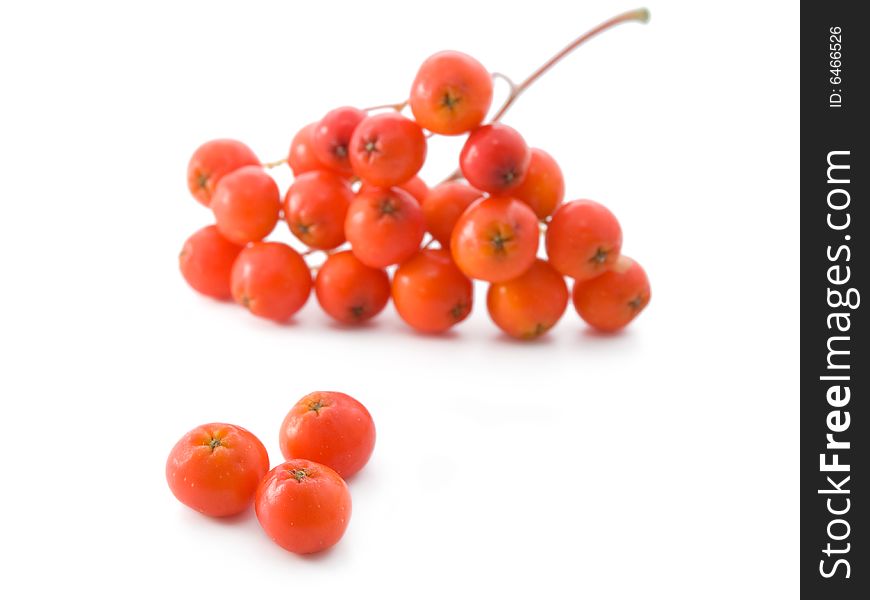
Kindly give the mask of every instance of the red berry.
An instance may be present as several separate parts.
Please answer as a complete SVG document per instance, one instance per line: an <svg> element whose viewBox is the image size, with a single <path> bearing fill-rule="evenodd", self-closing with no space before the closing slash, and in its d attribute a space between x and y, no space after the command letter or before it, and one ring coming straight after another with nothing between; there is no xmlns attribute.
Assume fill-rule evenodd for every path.
<svg viewBox="0 0 870 600"><path fill-rule="evenodd" d="M289 551L300 554L308 554L324 550L336 544L342 537L350 520L352 508L351 497L345 482L336 472L324 465L304 459L292 459L274 468L265 475L257 488L254 505L257 518L265 533L280 546Z"/></svg>
<svg viewBox="0 0 870 600"><path fill-rule="evenodd" d="M461 215L454 228L451 239L451 249L453 257L460 269L469 277L494 282L507 281L524 273L534 263L539 243L539 225L534 213L527 205L516 199L507 197L490 197L476 201Z"/></svg>
<svg viewBox="0 0 870 600"><path fill-rule="evenodd" d="M487 296L487 305L490 316L497 326L511 336L522 339L531 339L542 335L555 325L565 311L568 300L568 290L563 276L545 261L538 258L531 268L517 278L504 282L490 284Z"/></svg>
<svg viewBox="0 0 870 600"><path fill-rule="evenodd" d="M229 241L220 234L214 224L199 230L187 239L179 257L180 270L184 278L191 287L200 293L222 300L231 298L230 279L233 264L243 247Z"/></svg>
<svg viewBox="0 0 870 600"><path fill-rule="evenodd" d="M170 489L179 501L203 514L213 517L225 517L238 514L248 509L252 503L259 483L269 468L269 457L266 449L258 438L244 428L224 423L210 423L198 427L188 432L175 444L166 462L165 473Z"/></svg>
<svg viewBox="0 0 870 600"><path fill-rule="evenodd" d="M480 125L487 113L492 102L493 88L491 76L482 64L468 55L454 51L443 51L430 56L421 66L412 85L409 102L415 118L420 125L431 132L446 135L455 135L467 132Z"/></svg>
<svg viewBox="0 0 870 600"><path fill-rule="evenodd" d="M281 206L279 189L274 180L260 166L247 166L236 170L222 178L213 196L211 206L215 217L218 230L230 241L240 244L263 240L273 229L278 220Z"/></svg>
<svg viewBox="0 0 870 600"><path fill-rule="evenodd" d="M465 210L476 200L482 197L483 193L461 182L445 182L431 189L422 205L427 229L443 248L449 247L451 235L456 223Z"/></svg>
<svg viewBox="0 0 870 600"><path fill-rule="evenodd" d="M348 207L355 195L346 179L330 171L317 170L301 174L288 189L284 202L284 212L285 218L293 234L309 247L326 250L337 247L345 242L344 223Z"/></svg>
<svg viewBox="0 0 870 600"><path fill-rule="evenodd" d="M199 147L194 153L189 162L187 172L188 187L195 199L207 207L211 204L212 196L221 178L243 166L260 165L260 161L250 148L241 142L230 139L218 139L207 142Z"/></svg>
<svg viewBox="0 0 870 600"><path fill-rule="evenodd" d="M307 125L297 132L292 141L288 155L288 163L295 177L309 171L328 168L317 159L314 153L312 146L313 141L312 136L318 124L316 122Z"/></svg>
<svg viewBox="0 0 870 600"><path fill-rule="evenodd" d="M254 315L281 322L287 320L305 304L311 289L311 276L309 268L300 254L287 245L277 242L260 242L247 247L240 253L234 265L231 278L232 294L236 302L244 306Z"/></svg>
<svg viewBox="0 0 870 600"><path fill-rule="evenodd" d="M540 149L531 148L531 159L525 177L522 182L511 194L529 205L539 219L544 219L554 212L564 197L564 179L561 169L552 156Z"/></svg>
<svg viewBox="0 0 870 600"><path fill-rule="evenodd" d="M620 226L614 215L605 206L590 200L577 200L562 205L554 214L548 226L546 236L546 248L550 263L562 273L580 282L600 275L609 269L616 261L620 253L622 241L622 234Z"/></svg>
<svg viewBox="0 0 870 600"><path fill-rule="evenodd" d="M376 430L372 417L364 405L354 398L346 394L332 391L319 391L308 394L297 402L288 413L282 423L279 434L279 445L282 455L287 459L301 458L316 461L334 470L345 479L354 475L365 466L372 454L376 440Z"/></svg>
<svg viewBox="0 0 870 600"><path fill-rule="evenodd" d="M516 188L522 183L529 165L531 155L529 149L521 135L511 127L498 123L479 127L470 134L460 154L460 168L465 179L474 187L492 194L503 194Z"/></svg>
<svg viewBox="0 0 870 600"><path fill-rule="evenodd" d="M365 181L378 186L387 187L400 184L407 181L417 173L424 164L426 153L426 140L419 125L397 113L393 112L368 116L357 126L349 144L350 162L354 173Z"/></svg>
<svg viewBox="0 0 870 600"><path fill-rule="evenodd" d="M358 195L349 207L345 223L345 233L353 252L361 262L371 267L381 268L404 261L417 251L424 235L425 225L421 207L409 193L394 186L393 188L374 188Z"/></svg>
<svg viewBox="0 0 870 600"><path fill-rule="evenodd" d="M473 298L473 284L454 264L448 251L440 249L425 249L399 266L394 276L392 287L393 302L401 318L414 329L427 333L443 332L466 318L471 311Z"/></svg>
<svg viewBox="0 0 870 600"><path fill-rule="evenodd" d="M312 135L312 149L317 159L329 169L345 175L352 175L353 171L349 160L349 145L354 131L359 124L366 116L365 112L352 107L342 107L333 110L326 114L318 123Z"/></svg>
<svg viewBox="0 0 870 600"><path fill-rule="evenodd" d="M385 270L366 266L350 251L343 251L329 256L317 273L315 281L315 289L317 300L325 312L337 321L348 324L357 324L366 321L381 312L388 302L390 295L390 280Z"/></svg>
<svg viewBox="0 0 870 600"><path fill-rule="evenodd" d="M649 281L645 272L639 264L625 256L620 256L610 271L589 280L575 282L573 293L573 303L580 317L594 328L607 332L617 331L632 321L647 305L651 297L651 291Z"/></svg>

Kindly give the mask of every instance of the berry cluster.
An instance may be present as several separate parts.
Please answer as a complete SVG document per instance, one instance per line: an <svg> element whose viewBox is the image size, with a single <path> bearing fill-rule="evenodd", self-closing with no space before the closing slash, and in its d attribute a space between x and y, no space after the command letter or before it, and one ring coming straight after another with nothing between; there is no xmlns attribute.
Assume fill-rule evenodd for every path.
<svg viewBox="0 0 870 600"><path fill-rule="evenodd" d="M218 299L232 298L257 316L284 322L304 305L313 287L322 310L341 323L360 323L377 315L391 298L400 317L414 329L430 333L443 332L468 317L473 305L473 279L488 281L487 308L494 323L511 336L528 340L545 333L562 317L570 297L565 277L573 279L573 303L580 316L595 329L612 332L626 326L650 301L649 279L638 263L622 254L622 230L610 210L590 199L564 202L564 178L558 163L544 150L529 147L519 132L499 121L516 97L553 64L589 37L617 23L648 18L646 11L634 11L610 20L577 40L512 91L504 106L484 125L493 100L493 75L474 58L456 51L442 51L426 59L415 76L407 102L364 110L350 107L337 108L295 134L286 161L296 177L284 196L257 156L241 142L225 139L208 142L196 150L188 166L188 185L194 197L213 211L215 223L188 238L180 255L181 273L195 290ZM468 135L459 158L459 170L431 190L417 175L426 160L428 136ZM265 240L281 220L309 250L301 254L287 244ZM323 252L325 261L311 269L304 257ZM542 234L547 258L539 257Z"/></svg>
<svg viewBox="0 0 870 600"><path fill-rule="evenodd" d="M277 544L294 553L307 554L327 549L339 541L347 528L351 514L351 497L345 481L365 466L373 452L376 436L374 422L366 408L353 397L338 392L312 392L297 402L286 416L280 428L279 446L286 461L270 470L268 452L259 438L245 428L225 423L209 423L195 428L184 435L172 449L166 463L166 477L171 491L180 502L209 517L227 517L241 513L254 504L257 517L263 529Z"/></svg>

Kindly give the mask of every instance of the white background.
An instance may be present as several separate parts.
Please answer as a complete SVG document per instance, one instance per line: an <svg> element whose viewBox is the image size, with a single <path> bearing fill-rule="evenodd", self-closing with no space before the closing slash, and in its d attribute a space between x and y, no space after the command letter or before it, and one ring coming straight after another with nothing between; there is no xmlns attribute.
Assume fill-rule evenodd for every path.
<svg viewBox="0 0 870 600"><path fill-rule="evenodd" d="M198 143L216 137L239 137L267 161L282 158L296 129L342 103L362 106L403 100L419 63L436 50L457 48L520 80L568 41L611 15L633 7L631 2L369 2L5 3L0 11L0 186L2 473L0 499L0 597L198 597L521 598L794 598L798 592L798 8L788 2L653 2L650 25L624 25L591 42L548 74L513 107L505 121L555 156L566 173L568 196L594 198L610 206L624 225L625 251L647 267L654 295L647 312L622 336L590 335L571 308L549 338L530 345L509 341L490 324L482 303L453 334L435 338L411 334L390 308L370 327L351 331L331 325L312 299L289 327L263 322L229 304L211 302L188 290L177 270L177 254L185 237L211 219L185 190L186 161ZM224 523L203 518L175 502L164 481L164 459L178 436L211 419L238 423L259 434L277 463L277 426L301 395L319 389L345 390L368 405L378 425L378 443L370 465L350 483L355 511L345 538L334 550L310 559L288 554L265 538L252 513ZM453 169L461 140L433 142L423 176L431 183Z"/></svg>

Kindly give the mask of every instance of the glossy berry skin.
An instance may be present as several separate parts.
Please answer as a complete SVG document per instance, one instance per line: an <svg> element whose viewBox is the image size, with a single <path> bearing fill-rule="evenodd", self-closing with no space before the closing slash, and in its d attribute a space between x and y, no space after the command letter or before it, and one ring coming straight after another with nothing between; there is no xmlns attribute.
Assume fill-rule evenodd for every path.
<svg viewBox="0 0 870 600"><path fill-rule="evenodd" d="M292 140L288 156L288 163L293 173L297 177L303 173L326 168L317 158L314 153L312 146L313 140L313 133L319 123L315 122L307 125L297 132Z"/></svg>
<svg viewBox="0 0 870 600"><path fill-rule="evenodd" d="M465 210L476 200L482 197L482 192L460 182L445 182L431 189L422 205L427 229L443 248L449 247L451 235L456 223Z"/></svg>
<svg viewBox="0 0 870 600"><path fill-rule="evenodd" d="M458 269L447 250L439 249L424 249L409 260L401 264L394 274L392 288L393 301L399 315L409 325L422 333L441 333L462 321L470 314L473 301L473 286L471 280Z"/></svg>
<svg viewBox="0 0 870 600"><path fill-rule="evenodd" d="M332 469L312 461L301 459L293 459L274 468L263 478L256 492L255 509L259 523L267 535L280 546L293 553L306 554L322 551L335 545L344 534L350 520L352 509L351 496L343 479Z"/></svg>
<svg viewBox="0 0 870 600"><path fill-rule="evenodd" d="M320 305L327 314L339 322L352 325L365 322L381 312L388 302L390 295L390 281L386 270L365 266L350 250L330 255L318 271L315 280L315 290L317 299Z"/></svg>
<svg viewBox="0 0 870 600"><path fill-rule="evenodd" d="M422 210L416 200L407 192L399 188L373 188L361 194L350 204L345 223L345 233L353 252L362 263L375 268L381 268L404 261L418 250L425 231L425 225Z"/></svg>
<svg viewBox="0 0 870 600"><path fill-rule="evenodd" d="M251 505L260 480L269 469L269 458L265 448L258 438L248 431L238 426L222 423L209 423L191 430L178 441L170 452L165 469L167 481L172 492L179 501L193 509L212 517L224 517L241 513Z"/></svg>
<svg viewBox="0 0 870 600"><path fill-rule="evenodd" d="M349 154L349 145L355 129L366 116L365 112L352 107L342 107L333 110L326 114L318 123L313 132L311 146L317 160L327 168L344 175L353 175Z"/></svg>
<svg viewBox="0 0 870 600"><path fill-rule="evenodd" d="M285 459L301 458L311 460L328 466L346 480L364 467L373 452L376 439L375 425L371 416L365 406L351 396L339 392L319 391L307 395L297 402L285 417L279 432L279 446Z"/></svg>
<svg viewBox="0 0 870 600"><path fill-rule="evenodd" d="M518 187L524 179L531 159L531 152L522 136L515 129L499 123L479 127L470 134L460 153L460 168L465 179L474 187L495 195L505 194Z"/></svg>
<svg viewBox="0 0 870 600"><path fill-rule="evenodd" d="M564 179L561 169L551 155L538 148L532 148L530 161L525 177L520 185L511 192L512 196L528 204L533 210L538 218L542 220L552 214L564 199Z"/></svg>
<svg viewBox="0 0 870 600"><path fill-rule="evenodd" d="M284 202L284 215L292 233L301 241L310 247L325 250L337 247L345 242L344 226L347 210L354 197L353 191L345 178L333 172L322 170L317 170L304 173L298 176L288 190Z"/></svg>
<svg viewBox="0 0 870 600"><path fill-rule="evenodd" d="M568 289L563 276L545 261L537 258L535 262L525 273L516 278L505 282L491 284L488 290L487 299L488 312L494 323L507 334L518 339L535 339L554 326L564 313L568 302Z"/></svg>
<svg viewBox="0 0 870 600"><path fill-rule="evenodd" d="M277 242L260 242L247 247L240 253L233 267L231 279L232 294L235 301L245 307L254 315L280 322L286 321L304 305L310 293L312 284L310 270L300 254L285 244Z"/></svg>
<svg viewBox="0 0 870 600"><path fill-rule="evenodd" d="M446 135L456 135L468 132L481 124L491 105L493 93L492 78L484 66L475 59L463 53L454 51L443 51L430 56L421 66L412 85L409 102L416 121L424 128L434 133Z"/></svg>
<svg viewBox="0 0 870 600"><path fill-rule="evenodd" d="M195 199L205 206L210 206L213 193L221 178L239 168L246 166L260 165L260 161L251 149L241 142L230 139L217 139L205 143L196 150L189 161L187 172L188 187Z"/></svg>
<svg viewBox="0 0 870 600"><path fill-rule="evenodd" d="M476 201L461 215L454 228L451 238L451 251L456 264L467 276L491 282L507 281L521 275L534 263L539 243L539 224L534 212L525 204L511 197L490 197Z"/></svg>
<svg viewBox="0 0 870 600"><path fill-rule="evenodd" d="M199 293L221 300L231 299L230 278L233 265L243 246L232 243L222 236L213 224L199 230L186 240L179 257L179 264L182 275L189 285Z"/></svg>
<svg viewBox="0 0 870 600"><path fill-rule="evenodd" d="M222 178L212 198L211 207L216 221L216 225L221 234L233 243L244 244L262 240L273 230L278 220L281 206L280 193L276 182L260 166L247 166L236 170Z"/></svg>
<svg viewBox="0 0 870 600"><path fill-rule="evenodd" d="M386 187L402 184L414 176L424 164L427 147L423 131L417 123L395 112L367 116L356 128L349 144L350 162L354 173L365 181L377 186Z"/></svg>
<svg viewBox="0 0 870 600"><path fill-rule="evenodd" d="M396 186L411 194L421 206L429 193L429 189L426 183L418 176L415 176L410 179ZM359 189L358 194L363 194L379 187L381 187L363 181Z"/></svg>
<svg viewBox="0 0 870 600"><path fill-rule="evenodd" d="M651 298L651 290L647 275L638 263L626 256L620 256L611 269L603 274L590 280L575 282L573 293L573 303L580 317L592 327L604 332L615 332L626 326L644 310Z"/></svg>
<svg viewBox="0 0 870 600"><path fill-rule="evenodd" d="M584 281L600 275L610 269L615 263L621 251L622 237L621 227L613 214L605 206L590 200L575 200L561 206L554 214L548 226L546 234L546 249L550 263L561 273L578 281Z"/></svg>

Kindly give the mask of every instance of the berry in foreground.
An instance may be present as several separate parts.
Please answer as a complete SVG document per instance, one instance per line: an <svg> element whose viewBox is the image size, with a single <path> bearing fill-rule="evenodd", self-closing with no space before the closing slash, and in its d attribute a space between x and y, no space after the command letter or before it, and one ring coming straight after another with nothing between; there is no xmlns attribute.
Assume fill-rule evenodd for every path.
<svg viewBox="0 0 870 600"><path fill-rule="evenodd" d="M564 277L544 260L537 259L531 268L517 278L505 282L490 284L487 295L487 305L490 316L495 324L506 333L518 339L531 339L541 336L554 326L563 314L567 306L569 295Z"/></svg>
<svg viewBox="0 0 870 600"><path fill-rule="evenodd" d="M426 333L439 333L447 330L463 320L470 314L473 300L473 286L471 280L458 269L447 250L439 249L425 249L399 266L394 275L392 286L392 296L394 304L401 318L414 329Z"/></svg>
<svg viewBox="0 0 870 600"><path fill-rule="evenodd" d="M410 193L396 187L391 188L372 188L358 195L349 207L345 223L345 234L353 252L361 262L371 267L382 268L402 262L411 256L418 250L425 231L425 223L421 207Z"/></svg>
<svg viewBox="0 0 870 600"><path fill-rule="evenodd" d="M345 242L344 223L348 207L354 196L352 189L345 178L332 172L323 170L315 170L299 175L287 191L284 202L284 216L292 232L298 239L311 248L326 250L337 247Z"/></svg>
<svg viewBox="0 0 870 600"><path fill-rule="evenodd" d="M191 287L200 293L221 300L231 299L230 279L233 264L243 247L228 240L222 236L213 224L199 230L186 240L179 256L179 267L184 278Z"/></svg>
<svg viewBox="0 0 870 600"><path fill-rule="evenodd" d="M520 185L510 194L523 201L531 207L539 219L543 220L554 212L564 199L564 179L561 169L551 155L539 148L532 148L530 161L525 177Z"/></svg>
<svg viewBox="0 0 870 600"><path fill-rule="evenodd" d="M315 279L315 290L317 299L324 312L339 322L352 325L363 323L380 313L389 301L390 293L390 280L385 270L366 266L349 250L330 255L319 269Z"/></svg>
<svg viewBox="0 0 870 600"><path fill-rule="evenodd" d="M449 247L452 233L457 221L466 209L476 200L482 197L483 193L461 182L445 182L431 189L422 205L427 229L443 248Z"/></svg>
<svg viewBox="0 0 870 600"><path fill-rule="evenodd" d="M468 132L481 124L491 105L493 93L492 77L480 62L464 53L453 51L443 51L430 56L421 66L414 80L410 94L409 104L416 120L422 127L434 133L446 135L456 135Z"/></svg>
<svg viewBox="0 0 870 600"><path fill-rule="evenodd" d="M397 113L393 112L368 116L356 127L349 145L349 155L354 174L370 184L385 187L402 184L415 176L425 162L427 147L423 131L417 123Z"/></svg>
<svg viewBox="0 0 870 600"><path fill-rule="evenodd" d="M367 409L358 401L349 395L337 392L322 391L308 394L297 402L285 417L279 433L279 446L285 459L301 458L318 462L332 469L346 480L365 466L373 452L376 436L375 425Z"/></svg>
<svg viewBox="0 0 870 600"><path fill-rule="evenodd" d="M260 165L260 161L251 149L243 143L232 139L217 139L202 144L194 153L189 162L187 172L188 187L195 199L205 206L209 206L216 187L222 177L244 166Z"/></svg>
<svg viewBox="0 0 870 600"><path fill-rule="evenodd" d="M538 220L530 207L517 199L506 197L489 197L477 201L464 212L456 223L451 239L451 251L456 264L467 276L491 282L507 281L519 276L529 268L535 260L540 237Z"/></svg>
<svg viewBox="0 0 870 600"><path fill-rule="evenodd" d="M225 176L218 185L212 198L211 207L215 217L217 227L221 234L229 240L238 244L245 244L262 240L273 230L279 218L281 203L279 189L274 179L259 166L247 166L239 169Z"/></svg>
<svg viewBox="0 0 870 600"><path fill-rule="evenodd" d="M461 151L460 158L460 168L465 179L474 187L491 194L505 194L518 187L524 179L531 159L531 153L522 136L514 129L501 123L495 123L478 128L470 134Z"/></svg>
<svg viewBox="0 0 870 600"><path fill-rule="evenodd" d="M310 270L299 253L285 244L277 242L260 242L247 247L240 253L233 267L231 282L232 295L235 301L246 308L254 315L282 322L286 321L304 305L310 293L312 283Z"/></svg>
<svg viewBox="0 0 870 600"><path fill-rule="evenodd" d="M324 550L336 544L344 534L350 520L352 508L351 496L343 479L333 470L321 464L303 459L292 459L272 469L262 480L256 492L255 509L259 523L269 537L286 550L299 554L308 554Z"/></svg>
<svg viewBox="0 0 870 600"><path fill-rule="evenodd" d="M291 143L287 161L293 173L297 177L303 173L310 171L327 168L317 158L314 153L312 146L313 140L313 133L319 123L315 122L307 125L297 132Z"/></svg>
<svg viewBox="0 0 870 600"><path fill-rule="evenodd" d="M172 492L179 501L193 509L212 517L225 517L241 513L251 504L260 481L269 468L269 459L266 449L256 436L241 427L223 423L210 423L191 430L178 441L171 451L166 464L166 478Z"/></svg>
<svg viewBox="0 0 870 600"><path fill-rule="evenodd" d="M602 275L615 264L620 254L622 242L622 233L620 225L614 215L605 206L590 200L577 200L561 205L554 214L548 226L545 238L548 258L551 264L561 273L578 281L583 281Z"/></svg>
<svg viewBox="0 0 870 600"><path fill-rule="evenodd" d="M333 110L326 114L317 124L313 132L311 146L317 160L327 168L344 175L353 175L349 157L349 145L354 131L358 125L366 116L365 112L352 107L342 107Z"/></svg>
<svg viewBox="0 0 870 600"><path fill-rule="evenodd" d="M580 317L593 328L606 332L614 332L626 326L644 310L651 298L651 290L647 275L638 263L626 256L621 256L608 272L589 280L575 282L573 293L573 303Z"/></svg>

